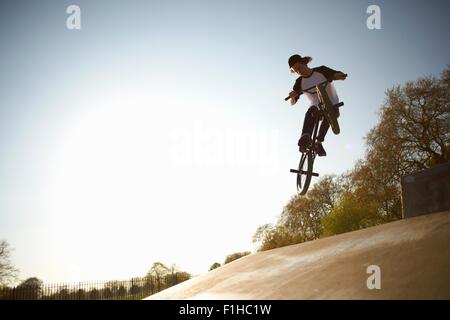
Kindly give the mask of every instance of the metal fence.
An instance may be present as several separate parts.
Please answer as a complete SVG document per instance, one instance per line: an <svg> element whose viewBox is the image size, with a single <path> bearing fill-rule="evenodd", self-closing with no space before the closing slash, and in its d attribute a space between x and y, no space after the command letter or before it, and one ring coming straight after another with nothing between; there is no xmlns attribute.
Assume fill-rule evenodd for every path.
<svg viewBox="0 0 450 320"><path fill-rule="evenodd" d="M8 287L0 288L0 300L136 300L144 298L189 279L190 275L183 272L179 272L159 277L155 276L140 278L134 278L130 280L120 281L100 281L72 283L47 284L41 285L28 285L13 287Z"/></svg>

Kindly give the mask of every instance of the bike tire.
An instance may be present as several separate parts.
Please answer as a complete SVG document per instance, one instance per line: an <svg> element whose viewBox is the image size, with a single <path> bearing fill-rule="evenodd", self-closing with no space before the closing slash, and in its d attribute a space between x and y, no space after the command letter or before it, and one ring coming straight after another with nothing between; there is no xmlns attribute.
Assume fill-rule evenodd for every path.
<svg viewBox="0 0 450 320"><path fill-rule="evenodd" d="M334 134L337 135L340 133L340 127L337 119L338 115L338 111L337 111L335 106L334 105L330 100L324 86L317 86L318 94L320 97L321 101L323 101L324 105L324 112Z"/></svg>
<svg viewBox="0 0 450 320"><path fill-rule="evenodd" d="M310 150L306 153L302 154L302 156L300 160L298 170L300 173L297 173L297 191L298 191L300 195L305 195L308 190L311 181L312 175L313 166L314 158L311 151ZM302 178L304 175L304 180L302 185ZM302 172L307 172L305 173L301 173Z"/></svg>

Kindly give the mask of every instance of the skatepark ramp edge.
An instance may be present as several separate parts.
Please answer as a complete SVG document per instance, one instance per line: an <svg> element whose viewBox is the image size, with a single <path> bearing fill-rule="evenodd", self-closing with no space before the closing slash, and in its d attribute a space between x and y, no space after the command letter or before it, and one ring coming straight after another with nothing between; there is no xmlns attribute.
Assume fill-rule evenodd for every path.
<svg viewBox="0 0 450 320"><path fill-rule="evenodd" d="M401 220L369 228L312 241L257 253L241 258L198 277L189 280L151 296L145 299L225 299L230 300L253 299L413 299L450 299L450 210ZM380 288L370 288L369 283L371 275L369 266L379 267Z"/></svg>

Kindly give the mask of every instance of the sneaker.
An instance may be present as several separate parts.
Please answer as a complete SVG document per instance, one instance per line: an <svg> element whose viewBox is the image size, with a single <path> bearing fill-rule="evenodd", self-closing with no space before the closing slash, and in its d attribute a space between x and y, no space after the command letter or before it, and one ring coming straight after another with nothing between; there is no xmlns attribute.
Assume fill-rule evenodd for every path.
<svg viewBox="0 0 450 320"><path fill-rule="evenodd" d="M302 135L298 142L299 150L302 153L306 152L306 149L310 146L311 142L311 138L310 134L306 133Z"/></svg>
<svg viewBox="0 0 450 320"><path fill-rule="evenodd" d="M318 156L322 157L327 155L325 149L323 147L322 143L318 141L317 141L315 145L316 153L317 151Z"/></svg>

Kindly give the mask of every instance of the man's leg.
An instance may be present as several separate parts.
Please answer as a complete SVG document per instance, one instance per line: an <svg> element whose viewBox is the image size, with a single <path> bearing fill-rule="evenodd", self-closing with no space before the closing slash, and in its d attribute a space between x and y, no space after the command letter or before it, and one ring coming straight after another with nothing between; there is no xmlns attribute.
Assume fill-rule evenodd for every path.
<svg viewBox="0 0 450 320"><path fill-rule="evenodd" d="M300 147L300 152L304 152L308 146L311 142L311 136L317 119L318 111L317 107L315 106L310 106L305 115L302 131L302 134L298 142L298 146Z"/></svg>
<svg viewBox="0 0 450 320"><path fill-rule="evenodd" d="M319 130L317 137L317 142L315 146L318 155L321 156L326 156L326 152L322 144L324 140L330 125L326 117L323 117ZM339 117L339 110L337 110L337 117Z"/></svg>
<svg viewBox="0 0 450 320"><path fill-rule="evenodd" d="M326 152L324 148L323 147L322 143L324 140L326 134L330 126L328 120L324 117L323 117L319 130L319 132L317 136L317 140L315 146L316 151L319 156L326 156Z"/></svg>
<svg viewBox="0 0 450 320"><path fill-rule="evenodd" d="M323 118L317 137L317 139L319 142L323 142L328 130L330 126L330 125L326 117L323 117ZM340 114L338 107L337 110L337 118L339 118Z"/></svg>
<svg viewBox="0 0 450 320"><path fill-rule="evenodd" d="M323 142L328 130L330 126L328 121L325 116L324 118L323 116L322 122L320 126L319 131L317 137L317 141L322 142Z"/></svg>

